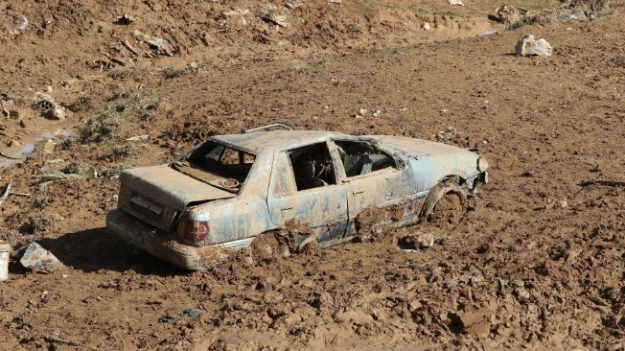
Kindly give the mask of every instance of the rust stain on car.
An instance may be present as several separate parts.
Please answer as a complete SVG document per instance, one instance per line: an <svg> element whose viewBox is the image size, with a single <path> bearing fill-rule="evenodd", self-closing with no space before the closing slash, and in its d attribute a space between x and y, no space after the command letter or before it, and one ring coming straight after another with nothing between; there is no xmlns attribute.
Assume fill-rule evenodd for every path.
<svg viewBox="0 0 625 351"><path fill-rule="evenodd" d="M122 172L118 208L107 216L107 226L124 239L154 255L187 269L204 270L221 261L232 251L251 247L254 256L285 254L313 246L322 248L348 241L358 234L379 232L385 228L409 225L427 217L438 200L447 192L460 192L463 199L472 196L480 183L487 181L488 163L476 153L440 143L398 136L352 136L334 132L293 130L284 124L274 124L238 134L216 136L209 138L170 164L132 169Z"/></svg>

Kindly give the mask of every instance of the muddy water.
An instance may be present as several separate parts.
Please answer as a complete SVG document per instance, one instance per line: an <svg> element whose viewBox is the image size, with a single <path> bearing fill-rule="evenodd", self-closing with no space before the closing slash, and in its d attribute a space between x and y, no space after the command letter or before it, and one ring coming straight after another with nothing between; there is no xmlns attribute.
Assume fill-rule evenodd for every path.
<svg viewBox="0 0 625 351"><path fill-rule="evenodd" d="M57 143L73 135L73 133L70 128L71 124L68 122L54 122L43 125L36 129L27 131L23 134L13 136L13 140L17 141L20 146L6 146L0 147L0 169L24 162L25 159L33 153L38 145L48 140L52 140L53 142Z"/></svg>

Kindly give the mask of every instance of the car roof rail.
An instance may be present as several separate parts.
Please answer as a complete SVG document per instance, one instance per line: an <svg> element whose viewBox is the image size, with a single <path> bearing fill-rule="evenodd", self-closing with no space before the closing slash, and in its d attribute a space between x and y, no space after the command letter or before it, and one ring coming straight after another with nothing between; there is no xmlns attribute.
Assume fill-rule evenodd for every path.
<svg viewBox="0 0 625 351"><path fill-rule="evenodd" d="M242 133L247 133L263 131L270 131L274 129L295 130L295 127L286 122L274 122L269 124L257 127L245 129L241 129Z"/></svg>

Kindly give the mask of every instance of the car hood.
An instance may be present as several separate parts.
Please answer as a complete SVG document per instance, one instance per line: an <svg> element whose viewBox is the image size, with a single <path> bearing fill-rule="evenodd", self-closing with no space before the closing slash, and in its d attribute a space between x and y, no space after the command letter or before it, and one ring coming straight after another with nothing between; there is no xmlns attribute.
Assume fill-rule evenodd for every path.
<svg viewBox="0 0 625 351"><path fill-rule="evenodd" d="M236 197L236 195L195 179L171 168L167 164L158 166L144 167L127 170L120 175L121 187L119 205L123 210L146 222L164 230L170 230L176 216L191 204L197 204L214 200Z"/></svg>
<svg viewBox="0 0 625 351"><path fill-rule="evenodd" d="M390 148L397 149L411 156L419 158L421 157L426 158L440 156L447 156L456 155L465 157L475 158L479 156L474 152L450 145L419 139L397 136L383 136L378 139L379 143Z"/></svg>
<svg viewBox="0 0 625 351"><path fill-rule="evenodd" d="M477 163L480 156L474 152L454 146L424 140L405 137L390 136L377 139L381 146L392 150L396 150L410 158L414 158L416 162L411 162L421 171L427 171L431 176L425 188L432 186L429 182L434 182L443 177L449 175L459 175L466 179L474 176L478 174Z"/></svg>

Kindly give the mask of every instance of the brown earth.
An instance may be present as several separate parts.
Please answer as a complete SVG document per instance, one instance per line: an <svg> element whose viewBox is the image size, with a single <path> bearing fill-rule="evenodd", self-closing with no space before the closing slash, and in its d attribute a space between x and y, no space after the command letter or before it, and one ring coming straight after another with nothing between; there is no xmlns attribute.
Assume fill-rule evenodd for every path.
<svg viewBox="0 0 625 351"><path fill-rule="evenodd" d="M0 207L0 238L17 247L34 240L53 252L68 268L49 274L27 273L12 260L10 279L0 285L0 350L298 350L307 349L472 350L529 349L552 350L624 350L625 328L625 190L619 186L579 185L581 181L599 179L623 180L625 48L621 9L615 5L610 15L591 22L555 22L545 26L534 25L486 37L474 37L485 15L500 3L476 2L459 9L427 1L416 8L409 2L344 1L339 5L323 1L274 2L279 14L286 15L287 28L261 20L268 6L257 2L77 1L8 2L0 5L0 91L11 98L19 117L0 120L2 143L30 144L45 130L58 143L50 155L40 143L25 162L0 170L3 182L11 181L15 191L29 196L10 196ZM274 120L285 120L303 129L331 129L350 133L408 135L478 149L491 161L491 182L480 190L475 208L454 226L417 226L375 235L377 239L246 266L235 260L209 273L186 273L133 248L104 230L104 215L115 206L119 169L166 162L209 134L233 132ZM522 58L511 55L517 39L528 32L546 38L555 48L550 58ZM33 105L35 93L47 91L67 110L66 121L48 122ZM419 232L433 235L433 247L410 251L398 250L395 237ZM161 56L132 34L136 29L148 35L162 35L172 46ZM41 175L60 170L89 176L39 184ZM116 16L133 15L136 21L128 25L111 24ZM418 30L425 19L441 26L431 33ZM536 10L558 7L558 3L528 3ZM30 20L26 31L15 34L23 14ZM451 29L465 38L443 42ZM126 141L127 137L148 134L148 140ZM250 9L250 14L223 14L236 9ZM371 112L362 118L353 118L361 107ZM69 138L60 137L64 129L74 134Z"/></svg>

